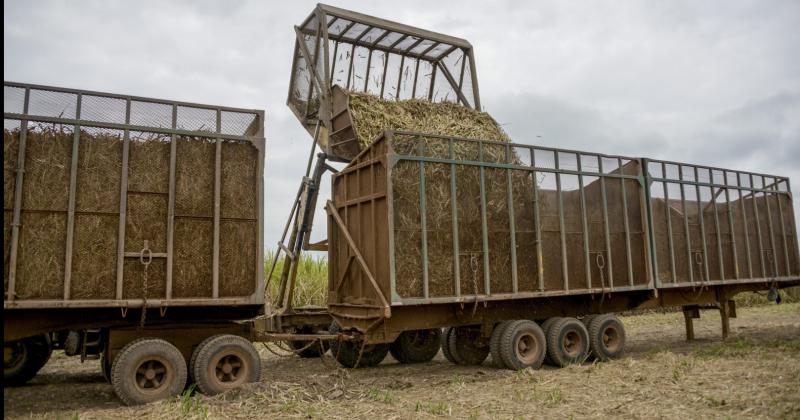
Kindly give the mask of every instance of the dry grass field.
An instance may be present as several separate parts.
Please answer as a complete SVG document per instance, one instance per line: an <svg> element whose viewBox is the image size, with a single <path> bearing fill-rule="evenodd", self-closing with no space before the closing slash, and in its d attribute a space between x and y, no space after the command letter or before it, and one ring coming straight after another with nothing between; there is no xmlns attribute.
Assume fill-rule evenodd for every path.
<svg viewBox="0 0 800 420"><path fill-rule="evenodd" d="M97 419L218 418L427 418L431 417L490 418L800 418L800 303L741 308L737 319L731 320L731 337L723 343L719 338L719 315L708 311L696 323L697 342L685 343L681 313L657 313L623 317L629 336L627 357L614 362L578 365L562 369L550 368L516 372L494 369L489 360L481 367L452 366L440 355L430 363L402 366L390 358L374 369L341 370L330 358L322 360L275 356L263 350L263 381L233 393L210 398L189 393L175 399L140 407L123 407L103 379L97 361L80 362L57 353L30 384L20 388L4 389L4 417L12 419L31 418Z"/></svg>

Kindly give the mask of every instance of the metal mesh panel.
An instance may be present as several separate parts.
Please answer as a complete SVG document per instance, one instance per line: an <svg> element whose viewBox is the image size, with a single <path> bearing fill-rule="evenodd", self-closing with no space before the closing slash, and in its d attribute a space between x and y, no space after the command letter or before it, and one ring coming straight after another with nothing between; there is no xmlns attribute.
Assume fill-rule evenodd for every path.
<svg viewBox="0 0 800 420"><path fill-rule="evenodd" d="M3 152L4 158L4 209L10 210L13 209L16 174L18 160L20 128L20 120L4 119L4 130L3 134L4 140L4 148Z"/></svg>
<svg viewBox="0 0 800 420"><path fill-rule="evenodd" d="M183 106L178 106L177 113L177 128L184 130L214 132L217 130L216 123L216 110Z"/></svg>
<svg viewBox="0 0 800 420"><path fill-rule="evenodd" d="M81 98L81 109L80 114L82 120L113 123L125 123L126 109L126 101L122 99L99 96L83 95Z"/></svg>
<svg viewBox="0 0 800 420"><path fill-rule="evenodd" d="M123 281L123 299L135 299L144 297L145 270L138 258L125 258L123 269L125 273ZM147 270L147 299L153 299L164 298L166 289L166 260L163 258L154 258Z"/></svg>
<svg viewBox="0 0 800 420"><path fill-rule="evenodd" d="M116 272L118 216L114 215L77 214L75 220L72 265L71 290L71 299L114 299L116 290Z"/></svg>
<svg viewBox="0 0 800 420"><path fill-rule="evenodd" d="M66 227L67 213L53 213L23 212L21 221L15 289L17 299L54 299L63 297Z"/></svg>
<svg viewBox="0 0 800 420"><path fill-rule="evenodd" d="M59 92L46 90L32 89L30 91L28 114L31 115L73 119L76 117L77 95L73 93Z"/></svg>
<svg viewBox="0 0 800 420"><path fill-rule="evenodd" d="M256 240L257 228L255 220L221 220L220 226L219 288L219 296L248 296L255 292L255 276Z"/></svg>
<svg viewBox="0 0 800 420"><path fill-rule="evenodd" d="M343 33L352 22L346 19L339 18L334 23L329 26L328 31L329 35L339 35Z"/></svg>
<svg viewBox="0 0 800 420"><path fill-rule="evenodd" d="M148 241L150 249L154 252L166 252L166 246L168 207L168 196L160 194L145 194L128 192L125 240L125 249L134 252L144 249L144 240Z"/></svg>
<svg viewBox="0 0 800 420"><path fill-rule="evenodd" d="M256 114L250 113L237 112L223 111L221 117L221 132L224 134L240 135L251 134L255 134L253 130L258 128L252 127L252 125L256 120Z"/></svg>
<svg viewBox="0 0 800 420"><path fill-rule="evenodd" d="M176 186L175 209L176 215L189 216L211 217L213 213L214 198L215 146L215 141L202 138L179 137L177 145L176 176Z"/></svg>
<svg viewBox="0 0 800 420"><path fill-rule="evenodd" d="M159 193L169 193L169 178L170 144L171 139L170 135L144 132L130 132L128 182L128 191Z"/></svg>
<svg viewBox="0 0 800 420"><path fill-rule="evenodd" d="M258 150L249 143L243 142L226 141L222 144L221 157L221 218L256 219L256 201L259 194L256 190L257 178L257 170Z"/></svg>
<svg viewBox="0 0 800 420"><path fill-rule="evenodd" d="M173 269L173 297L212 297L212 286L213 221L209 220L204 220L181 218L175 218L175 239Z"/></svg>
<svg viewBox="0 0 800 420"><path fill-rule="evenodd" d="M173 108L171 105L153 102L131 101L131 107L130 124L134 125L164 128L168 128L172 127L172 116Z"/></svg>
<svg viewBox="0 0 800 420"><path fill-rule="evenodd" d="M76 211L104 212L118 212L122 162L123 134L122 130L114 130L91 127L82 127L80 135L78 158L79 173L76 190Z"/></svg>
<svg viewBox="0 0 800 420"><path fill-rule="evenodd" d="M4 113L15 113L19 114L23 113L24 107L24 89L16 87L8 86L4 86Z"/></svg>
<svg viewBox="0 0 800 420"><path fill-rule="evenodd" d="M70 173L73 138L73 127L53 124L42 124L29 122L28 127L26 144L25 171L23 191L23 209L30 210L41 210L66 211L68 207L68 202L70 182Z"/></svg>

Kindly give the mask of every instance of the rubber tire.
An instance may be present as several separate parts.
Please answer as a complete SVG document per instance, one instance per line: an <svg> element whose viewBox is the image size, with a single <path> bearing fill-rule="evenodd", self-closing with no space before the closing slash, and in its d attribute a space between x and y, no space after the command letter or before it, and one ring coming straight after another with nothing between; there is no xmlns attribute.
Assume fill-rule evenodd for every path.
<svg viewBox="0 0 800 420"><path fill-rule="evenodd" d="M450 335L454 334L455 328L453 327L448 327L443 330L441 341L441 348L443 354L447 360L454 364L461 364L455 357L450 347Z"/></svg>
<svg viewBox="0 0 800 420"><path fill-rule="evenodd" d="M112 363L111 378L112 386L116 395L127 405L138 405L156 401L180 394L185 388L187 377L187 367L186 362L179 350L172 344L162 339L152 338L146 338L128 343L117 355ZM135 382L135 372L145 359L155 355L159 356L162 360L170 365L173 370L172 381L161 388L161 392L146 393L138 390L138 386ZM134 380L130 380L132 375Z"/></svg>
<svg viewBox="0 0 800 420"><path fill-rule="evenodd" d="M543 363L547 348L545 335L540 326L534 322L529 320L519 320L513 322L503 329L502 335L499 339L499 351L501 359L506 367L512 370L521 370L527 368L539 369ZM533 359L528 361L522 360L520 356L517 352L518 346L518 340L524 335L532 336L535 341L537 353L533 355Z"/></svg>
<svg viewBox="0 0 800 420"><path fill-rule="evenodd" d="M14 344L19 343L23 346L25 353L17 366L7 369L4 367L4 379L3 383L4 387L9 386L20 386L30 381L47 362L52 354L52 343L48 334L43 334L4 344Z"/></svg>
<svg viewBox="0 0 800 420"><path fill-rule="evenodd" d="M253 344L248 340L238 335L226 334L220 334L208 338L196 349L192 371L193 377L199 391L207 395L216 395L239 387L247 383L259 382L261 375L261 359ZM216 359L234 354L238 356L246 370L239 379L231 383L221 383L210 371Z"/></svg>
<svg viewBox="0 0 800 420"><path fill-rule="evenodd" d="M317 342L305 349L296 353L300 358L319 358L329 350L329 343L326 341L322 341L322 349L320 349L320 344ZM306 341L288 341L287 343L292 350L296 351L304 348L310 344Z"/></svg>
<svg viewBox="0 0 800 420"><path fill-rule="evenodd" d="M330 350L332 354L341 365L348 368L357 368L372 367L381 363L389 353L389 345L385 343L369 345L365 346L359 361L359 352L361 352L361 344L353 341L345 341L331 340ZM334 322L330 329L331 334L336 334L342 329Z"/></svg>
<svg viewBox="0 0 800 420"><path fill-rule="evenodd" d="M476 330L472 327L455 327L448 338L449 350L456 361L461 365L481 365L489 355L490 349L489 345L480 346L476 345L476 339L473 335L480 334L480 330Z"/></svg>
<svg viewBox="0 0 800 420"><path fill-rule="evenodd" d="M218 335L213 335L206 338L202 341L193 349L189 362L187 366L187 386L196 383L194 375L194 371L198 354L198 350L207 344L207 343Z"/></svg>
<svg viewBox="0 0 800 420"><path fill-rule="evenodd" d="M509 367L504 362L500 353L500 340L505 329L515 321L504 321L499 323L494 327L490 340L490 353L495 367L503 369L508 369Z"/></svg>
<svg viewBox="0 0 800 420"><path fill-rule="evenodd" d="M586 360L589 354L589 338L587 329L582 322L574 318L561 318L550 326L547 336L547 352L551 361L553 362L555 366L563 367L570 364L581 363ZM573 355L568 354L564 348L564 340L566 335L571 332L577 333L580 337L580 346L577 352Z"/></svg>
<svg viewBox="0 0 800 420"><path fill-rule="evenodd" d="M428 329L402 332L395 341L390 344L389 349L392 356L399 362L404 364L428 362L435 357L441 347L442 333L441 329L436 328L434 329ZM422 343L417 342L416 334L424 334L425 336L421 339Z"/></svg>
<svg viewBox="0 0 800 420"><path fill-rule="evenodd" d="M551 317L542 322L541 327L545 335L545 337L549 337L549 330L553 323L554 323L563 317ZM551 360L549 355L549 351L545 354L544 363L555 367L555 363Z"/></svg>
<svg viewBox="0 0 800 420"><path fill-rule="evenodd" d="M620 320L613 314L606 314L594 317L588 325L588 330L591 355L597 360L606 361L619 358L623 356L625 351L626 335L624 326ZM605 331L610 327L616 328L617 334L617 338L622 341L618 345L618 349L614 350L608 348L604 340Z"/></svg>

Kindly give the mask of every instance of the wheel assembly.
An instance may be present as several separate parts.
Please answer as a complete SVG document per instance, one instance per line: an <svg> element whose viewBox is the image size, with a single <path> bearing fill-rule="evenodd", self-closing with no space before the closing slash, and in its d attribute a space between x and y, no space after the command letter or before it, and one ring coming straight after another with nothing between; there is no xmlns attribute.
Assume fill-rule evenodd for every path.
<svg viewBox="0 0 800 420"><path fill-rule="evenodd" d="M509 323L502 331L502 335L498 338L499 350L499 356L505 366L510 369L517 370L528 368L538 369L541 365L544 359L546 351L546 341L544 333L537 323L527 320L519 320Z"/></svg>
<svg viewBox="0 0 800 420"><path fill-rule="evenodd" d="M455 331L455 327L448 327L444 329L441 337L441 341L440 345L443 354L447 360L454 364L460 364L455 358L453 354L450 349L449 340L450 342L450 337Z"/></svg>
<svg viewBox="0 0 800 420"><path fill-rule="evenodd" d="M191 364L192 376L199 390L206 395L214 395L237 388L246 383L257 382L260 378L261 367L260 358L255 348L250 341L240 336L228 334L223 334L210 337L198 346L193 355Z"/></svg>
<svg viewBox="0 0 800 420"><path fill-rule="evenodd" d="M565 366L569 364L581 363L588 357L589 345L589 339L587 330L582 322L574 318L561 318L556 321L549 327L547 335L547 352L550 360L556 366Z"/></svg>
<svg viewBox="0 0 800 420"><path fill-rule="evenodd" d="M347 368L364 367L370 367L375 366L381 363L389 352L389 345L384 343L378 344L363 345L361 341L339 340L332 340L330 346L330 350L332 354L340 364ZM331 334L336 334L341 330L338 324L333 323L330 329Z"/></svg>
<svg viewBox="0 0 800 420"><path fill-rule="evenodd" d="M545 337L549 337L549 331L551 326L562 317L553 317L547 319L541 324L541 328L545 335ZM546 352L544 362L549 365L555 365L555 363L550 359L549 352Z"/></svg>
<svg viewBox="0 0 800 420"><path fill-rule="evenodd" d="M422 330L406 331L400 334L396 340L390 345L389 350L393 357L401 363L413 363L426 362L432 360L438 352L440 348L442 337L442 330L438 329L426 329Z"/></svg>
<svg viewBox="0 0 800 420"><path fill-rule="evenodd" d="M50 339L48 335L44 334L11 342L4 343L4 386L15 386L24 384L31 380L48 361L52 352L52 347Z"/></svg>
<svg viewBox="0 0 800 420"><path fill-rule="evenodd" d="M598 360L605 361L621 357L624 353L626 338L624 326L620 320L613 314L607 314L597 316L592 318L588 325L588 331L591 355Z"/></svg>
<svg viewBox="0 0 800 420"><path fill-rule="evenodd" d="M186 362L178 349L173 345L162 339L149 338L134 341L126 345L114 358L111 371L111 382L116 395L127 405L144 404L180 394L184 389L187 379L187 369Z"/></svg>
<svg viewBox="0 0 800 420"><path fill-rule="evenodd" d="M463 326L461 327L455 327L451 328L447 338L447 342L448 350L456 364L467 365L480 365L488 357L490 350L489 344L482 339L479 328L471 326Z"/></svg>
<svg viewBox="0 0 800 420"><path fill-rule="evenodd" d="M493 364L498 368L508 368L502 358L500 354L500 340L503 334L503 331L514 321L504 321L495 325L490 340L490 353L492 357Z"/></svg>

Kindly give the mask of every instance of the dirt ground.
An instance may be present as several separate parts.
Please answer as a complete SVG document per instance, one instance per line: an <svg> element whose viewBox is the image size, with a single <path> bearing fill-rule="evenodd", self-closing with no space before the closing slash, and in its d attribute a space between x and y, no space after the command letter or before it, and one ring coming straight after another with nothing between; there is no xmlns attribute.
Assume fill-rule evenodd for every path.
<svg viewBox="0 0 800 420"><path fill-rule="evenodd" d="M91 419L118 418L303 418L423 418L439 416L466 418L585 418L590 417L645 418L800 418L800 303L739 309L739 318L731 320L731 336L725 343L720 340L719 315L705 311L701 320L695 321L697 342L685 343L681 313L637 315L623 318L628 334L627 357L613 362L515 372L493 368L489 359L483 366L453 366L439 354L433 362L416 365L400 365L390 357L380 366L368 369L347 370L338 368L332 360L280 358L262 350L263 382L232 393L212 398L187 394L180 398L140 407L123 407L101 376L98 361L80 362L57 353L28 386L4 390L4 418L72 418Z"/></svg>

